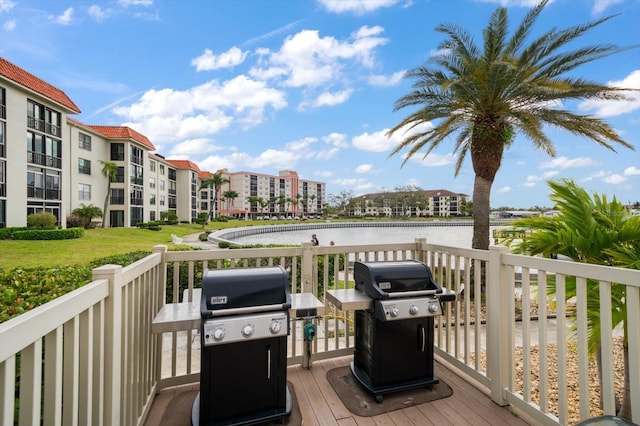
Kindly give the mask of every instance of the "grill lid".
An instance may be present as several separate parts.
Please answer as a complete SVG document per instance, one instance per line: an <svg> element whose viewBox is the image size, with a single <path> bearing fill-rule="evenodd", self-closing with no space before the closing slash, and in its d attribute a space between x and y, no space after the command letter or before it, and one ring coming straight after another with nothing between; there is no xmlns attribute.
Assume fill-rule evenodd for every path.
<svg viewBox="0 0 640 426"><path fill-rule="evenodd" d="M411 260L406 261L362 262L354 262L354 277L356 284L356 289L374 299L386 299L392 297L403 297L442 293L442 288L434 281L429 267L422 262Z"/></svg>
<svg viewBox="0 0 640 426"><path fill-rule="evenodd" d="M291 301L287 273L280 265L275 267L216 269L211 269L203 271L201 305L201 315L202 319L221 315L278 310L288 310L291 306Z"/></svg>

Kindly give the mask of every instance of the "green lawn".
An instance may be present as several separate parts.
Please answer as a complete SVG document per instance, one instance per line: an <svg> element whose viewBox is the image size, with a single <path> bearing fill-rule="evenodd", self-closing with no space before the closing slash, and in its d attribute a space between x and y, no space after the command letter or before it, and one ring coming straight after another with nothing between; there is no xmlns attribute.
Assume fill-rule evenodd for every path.
<svg viewBox="0 0 640 426"><path fill-rule="evenodd" d="M62 265L85 265L93 259L140 250L146 250L151 251L153 246L163 244L174 247L171 241L171 233L181 237L188 234L201 233L203 230L201 225L180 224L173 226L163 226L161 231L155 231L133 228L113 228L85 230L84 236L79 239L47 241L30 241L8 240L0 241L0 269L8 270L17 267L29 268L39 266L48 267Z"/></svg>

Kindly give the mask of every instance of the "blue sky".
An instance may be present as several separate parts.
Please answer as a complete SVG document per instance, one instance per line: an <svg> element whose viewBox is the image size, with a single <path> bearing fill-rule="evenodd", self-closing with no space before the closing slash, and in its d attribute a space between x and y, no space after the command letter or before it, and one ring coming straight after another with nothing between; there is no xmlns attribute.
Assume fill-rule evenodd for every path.
<svg viewBox="0 0 640 426"><path fill-rule="evenodd" d="M409 109L393 112L393 102L411 90L411 80L401 79L405 71L425 63L436 51L443 37L433 29L440 23L455 23L471 32L481 45L481 32L496 7L507 6L513 27L537 0L44 0L38 1L0 0L0 55L66 92L83 112L75 117L86 124L127 125L147 135L164 157L193 160L204 170L254 171L271 174L287 169L295 170L305 179L325 181L329 195L350 189L355 195L413 185L426 189L446 189L472 196L474 175L468 157L459 175L454 178L453 142L443 144L424 160L420 154L402 166L402 155L388 156L399 139L388 139L384 133L410 113ZM546 181L552 178L572 178L591 193L614 195L624 203L640 201L640 92L634 92L632 101L611 103L581 102L566 107L606 119L638 152L619 147L616 154L589 140L548 128L548 133L558 151L555 159L535 149L529 140L518 137L506 153L492 189L491 207L516 207L551 206ZM618 16L574 42L571 47L610 43L626 47L639 43L640 0L554 0L546 7L535 27L539 32L585 23L610 14ZM640 49L632 49L578 69L578 75L599 82L640 90Z"/></svg>

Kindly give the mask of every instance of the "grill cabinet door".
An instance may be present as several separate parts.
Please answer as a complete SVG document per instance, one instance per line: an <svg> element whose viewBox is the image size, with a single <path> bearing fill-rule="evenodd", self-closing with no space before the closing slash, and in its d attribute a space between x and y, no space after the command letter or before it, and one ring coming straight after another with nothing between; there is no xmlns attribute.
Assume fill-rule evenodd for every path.
<svg viewBox="0 0 640 426"><path fill-rule="evenodd" d="M202 362L200 398L200 424L223 423L244 418L258 417L286 412L286 336L277 338L251 340L244 342L207 346L202 349Z"/></svg>

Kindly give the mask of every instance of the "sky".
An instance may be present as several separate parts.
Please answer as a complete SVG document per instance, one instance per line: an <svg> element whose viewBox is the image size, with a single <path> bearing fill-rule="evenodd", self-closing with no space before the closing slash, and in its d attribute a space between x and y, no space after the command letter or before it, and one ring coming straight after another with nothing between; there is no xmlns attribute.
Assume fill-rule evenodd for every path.
<svg viewBox="0 0 640 426"><path fill-rule="evenodd" d="M146 135L162 155L169 159L189 159L206 171L246 171L277 175L280 170L296 170L302 179L326 182L328 195L349 191L356 195L412 186L428 190L443 189L472 196L474 175L469 156L455 177L454 141L445 141L425 158L423 152L407 160L401 154L389 155L404 135L399 131L389 138L386 133L414 110L406 108L394 112L394 102L412 90L413 79L403 78L407 71L424 64L437 53L444 36L434 30L441 23L455 24L471 33L476 43L482 45L482 30L497 7L507 7L512 29L538 0L35 0L0 0L0 56L64 91L83 112L73 117L86 124L128 126ZM614 153L590 140L552 128L544 128L557 150L554 158L535 148L531 141L518 135L505 154L492 188L491 207L550 207L548 179L571 178L590 193L615 197L625 204L640 201L640 47L579 67L573 74L599 83L634 89L628 101L608 102L586 101L563 105L572 111L605 119L636 151L617 145ZM639 44L640 0L552 0L533 27L537 33L618 15L568 45L572 48L604 43L627 47Z"/></svg>

